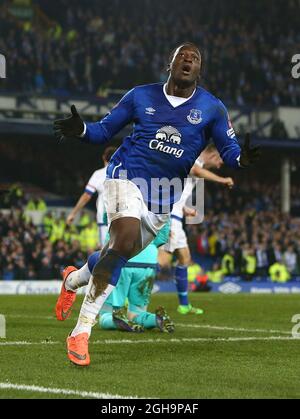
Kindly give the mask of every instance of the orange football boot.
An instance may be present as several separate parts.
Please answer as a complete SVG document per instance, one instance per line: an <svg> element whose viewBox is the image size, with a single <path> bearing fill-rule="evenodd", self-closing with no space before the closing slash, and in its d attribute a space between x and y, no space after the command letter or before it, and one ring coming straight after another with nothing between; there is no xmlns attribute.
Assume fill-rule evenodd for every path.
<svg viewBox="0 0 300 419"><path fill-rule="evenodd" d="M65 283L69 275L73 272L79 270L75 267L73 266L69 266L64 269L64 270L62 274L63 278L63 282L60 295L57 301L55 309L57 321L64 321L70 317L72 307L75 302L76 298L76 292L66 290L65 285Z"/></svg>
<svg viewBox="0 0 300 419"><path fill-rule="evenodd" d="M82 333L74 337L70 336L67 339L67 345L68 357L70 361L74 364L78 366L90 366L90 356L88 351L88 347L89 335L86 333Z"/></svg>

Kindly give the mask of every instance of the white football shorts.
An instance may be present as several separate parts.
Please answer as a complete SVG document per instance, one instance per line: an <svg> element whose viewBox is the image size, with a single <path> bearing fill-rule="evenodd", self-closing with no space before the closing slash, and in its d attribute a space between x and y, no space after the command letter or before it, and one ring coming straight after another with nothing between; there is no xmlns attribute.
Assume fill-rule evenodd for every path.
<svg viewBox="0 0 300 419"><path fill-rule="evenodd" d="M188 247L188 243L186 234L184 229L182 220L180 220L176 218L171 217L171 226L170 235L168 243L160 248L170 253L174 253L175 250L180 249L186 248Z"/></svg>
<svg viewBox="0 0 300 419"><path fill-rule="evenodd" d="M108 226L105 224L98 224L99 238L99 244L101 248L103 248L106 242L106 240L108 232Z"/></svg>
<svg viewBox="0 0 300 419"><path fill-rule="evenodd" d="M108 224L118 219L127 217L138 218L141 222L141 233L143 249L151 243L163 226L168 222L170 215L168 214L155 214L148 210L148 208L138 187L132 181L121 179L106 179L104 183L104 194L103 196L108 218Z"/></svg>

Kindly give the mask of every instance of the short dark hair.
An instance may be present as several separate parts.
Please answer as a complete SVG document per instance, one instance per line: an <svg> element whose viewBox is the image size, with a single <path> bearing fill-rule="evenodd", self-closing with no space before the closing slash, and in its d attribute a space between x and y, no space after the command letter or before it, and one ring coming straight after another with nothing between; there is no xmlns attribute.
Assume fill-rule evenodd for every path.
<svg viewBox="0 0 300 419"><path fill-rule="evenodd" d="M104 162L109 162L114 153L116 152L117 148L112 146L108 147L104 150L104 152L102 156Z"/></svg>
<svg viewBox="0 0 300 419"><path fill-rule="evenodd" d="M197 49L199 52L200 56L202 56L201 52L199 48L195 43L191 42L183 42L183 43L179 45L171 51L169 58L169 64L171 63L174 57L175 53L178 49L186 46L187 47L191 47Z"/></svg>

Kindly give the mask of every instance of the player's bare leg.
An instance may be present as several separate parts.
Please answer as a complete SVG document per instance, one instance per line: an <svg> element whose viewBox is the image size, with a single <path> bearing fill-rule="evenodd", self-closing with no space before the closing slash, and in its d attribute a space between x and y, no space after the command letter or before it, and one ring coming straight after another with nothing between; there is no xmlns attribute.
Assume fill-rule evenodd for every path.
<svg viewBox="0 0 300 419"><path fill-rule="evenodd" d="M159 265L163 268L171 268L172 257L171 253L168 252L162 249L159 249L158 260Z"/></svg>
<svg viewBox="0 0 300 419"><path fill-rule="evenodd" d="M190 251L188 247L184 248L175 250L175 252L174 253L177 259L179 264L187 266L191 264L192 258L191 260L191 255Z"/></svg>
<svg viewBox="0 0 300 419"><path fill-rule="evenodd" d="M119 257L127 260L139 253L142 247L140 232L140 220L134 218L126 217L114 221L111 223L110 232L110 240L105 252L101 256L100 260L95 266L93 271L94 297L96 298L106 289L109 284L113 284L114 280L110 277L115 264ZM118 278L116 278L117 283Z"/></svg>

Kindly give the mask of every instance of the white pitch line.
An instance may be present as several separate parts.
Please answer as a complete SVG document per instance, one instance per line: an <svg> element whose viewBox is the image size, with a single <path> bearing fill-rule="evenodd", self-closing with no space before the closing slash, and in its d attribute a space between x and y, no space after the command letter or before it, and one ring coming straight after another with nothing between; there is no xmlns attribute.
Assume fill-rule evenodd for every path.
<svg viewBox="0 0 300 419"><path fill-rule="evenodd" d="M50 345L58 345L62 343L63 342L47 341L34 342L24 341L5 341L0 340L0 347L3 346L31 346Z"/></svg>
<svg viewBox="0 0 300 419"><path fill-rule="evenodd" d="M62 395L71 396L75 396L84 398L107 399L126 399L124 398L133 399L137 399L137 397L114 395L107 393L102 393L83 391L79 391L66 389L50 388L32 385L15 384L7 382L8 383L0 383L0 389L34 392L41 393Z"/></svg>
<svg viewBox="0 0 300 419"><path fill-rule="evenodd" d="M232 327L222 326L204 325L192 324L176 323L175 325L176 327L191 328L207 329L225 331L231 331L253 333L271 333L269 334L278 333L288 335L292 334L291 333L290 331L277 330L259 329L236 328Z"/></svg>
<svg viewBox="0 0 300 419"><path fill-rule="evenodd" d="M253 337L239 337L217 338L180 338L160 339L162 338L154 339L138 339L134 340L124 339L117 340L113 339L107 340L108 339L93 341L90 342L91 345L111 345L118 344L116 345L128 344L132 345L137 344L156 344L163 343L167 344L174 343L187 343L191 342L196 343L217 343L236 342L259 341L300 341L300 339L289 336L281 336L259 337ZM21 341L17 342L9 341L7 342L0 342L0 346L34 346L61 345L63 342L57 342L47 341L35 342Z"/></svg>
<svg viewBox="0 0 300 419"><path fill-rule="evenodd" d="M230 331L251 333L267 333L271 334L276 333L287 335L289 335L292 333L290 331L262 329L237 328L233 327L226 326L208 325L189 324L179 323L175 323L175 327L190 328L208 329L215 330L226 331ZM56 320L55 316L38 316L40 317L25 315L26 316L20 315L11 315L9 314L5 316L8 318L17 318L41 320Z"/></svg>
<svg viewBox="0 0 300 419"><path fill-rule="evenodd" d="M51 316L38 316L24 315L10 314L6 314L5 317L14 319L18 319L41 320L56 320L55 315Z"/></svg>
<svg viewBox="0 0 300 419"><path fill-rule="evenodd" d="M190 342L199 343L206 342L204 343L233 342L260 341L283 341L300 340L291 336L288 337L272 336L270 337L245 337L241 338L237 337L221 338L181 338L159 339L161 338L155 339L150 339L128 340L124 339L118 340L111 340L95 341L90 343L97 345L118 344L140 344L147 343L145 344L168 343L166 344L173 343L186 343Z"/></svg>

